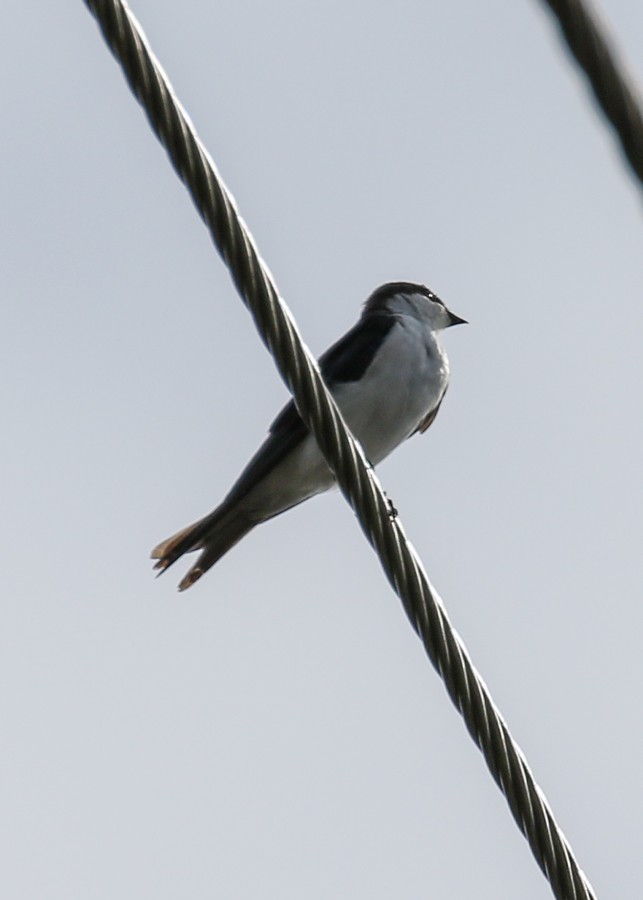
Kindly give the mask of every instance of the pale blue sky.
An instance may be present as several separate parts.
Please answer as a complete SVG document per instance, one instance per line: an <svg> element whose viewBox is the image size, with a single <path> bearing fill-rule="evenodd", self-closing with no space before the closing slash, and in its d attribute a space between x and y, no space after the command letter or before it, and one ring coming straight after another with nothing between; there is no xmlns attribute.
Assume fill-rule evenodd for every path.
<svg viewBox="0 0 643 900"><path fill-rule="evenodd" d="M347 507L337 493L317 499L253 532L186 595L175 594L182 563L156 582L147 556L155 542L215 506L265 434L286 393L203 227L84 5L12 4L0 13L3 155L0 186L4 298L0 356L4 427L0 529L4 580L0 688L3 757L0 808L4 893L13 900L265 898L548 898L551 892ZM462 636L600 897L638 900L643 873L639 831L643 804L641 690L643 477L641 197L539 3L293 3L135 0L133 8L232 192L311 348L318 353L352 324L367 293L386 279L423 280L472 325L445 335L453 381L434 428L401 449L377 470ZM643 73L643 7L632 0L606 0L601 6L634 73Z"/></svg>

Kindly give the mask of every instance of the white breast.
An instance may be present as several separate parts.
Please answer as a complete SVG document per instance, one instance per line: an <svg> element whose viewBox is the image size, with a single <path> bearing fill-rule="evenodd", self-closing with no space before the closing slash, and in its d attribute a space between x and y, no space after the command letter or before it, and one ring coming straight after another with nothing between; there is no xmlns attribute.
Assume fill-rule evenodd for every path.
<svg viewBox="0 0 643 900"><path fill-rule="evenodd" d="M369 460L375 464L383 459L415 430L422 419L437 406L448 384L449 372L447 355L433 334L416 318L405 316L400 318L388 335L374 361L359 381L340 385L333 393L349 426L362 445Z"/></svg>

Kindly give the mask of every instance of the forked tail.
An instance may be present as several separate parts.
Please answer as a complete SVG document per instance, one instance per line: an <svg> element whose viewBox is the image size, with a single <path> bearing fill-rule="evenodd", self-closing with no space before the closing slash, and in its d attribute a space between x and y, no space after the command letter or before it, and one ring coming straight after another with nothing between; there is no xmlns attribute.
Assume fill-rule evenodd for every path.
<svg viewBox="0 0 643 900"><path fill-rule="evenodd" d="M185 590L193 584L229 550L249 532L257 524L245 516L234 513L223 505L197 522L183 529L173 536L160 543L151 553L151 558L157 560L154 568L161 574L184 554L198 550L202 551L195 564L191 567L178 586L179 591Z"/></svg>

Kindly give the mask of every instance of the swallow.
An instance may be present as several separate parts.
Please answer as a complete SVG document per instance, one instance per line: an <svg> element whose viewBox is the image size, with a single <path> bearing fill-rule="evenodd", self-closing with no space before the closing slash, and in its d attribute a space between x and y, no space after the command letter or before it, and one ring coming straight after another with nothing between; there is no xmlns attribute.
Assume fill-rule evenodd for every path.
<svg viewBox="0 0 643 900"><path fill-rule="evenodd" d="M346 422L372 466L378 464L411 435L425 432L436 418L449 383L450 370L447 355L438 337L443 329L467 322L448 310L438 296L421 283L391 282L378 287L366 301L357 324L319 358L320 371ZM198 558L178 585L180 592L190 587L254 527L333 487L336 481L316 442L300 416L293 401L288 402L275 419L265 440L218 507L201 519L159 544L150 554L160 574L185 554L200 550Z"/></svg>

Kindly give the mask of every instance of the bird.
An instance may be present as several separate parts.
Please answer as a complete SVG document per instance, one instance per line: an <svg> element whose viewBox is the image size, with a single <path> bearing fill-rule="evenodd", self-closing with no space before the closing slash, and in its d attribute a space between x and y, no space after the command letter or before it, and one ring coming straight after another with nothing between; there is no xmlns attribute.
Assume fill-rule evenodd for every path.
<svg viewBox="0 0 643 900"><path fill-rule="evenodd" d="M437 336L443 329L468 322L451 312L437 295L424 285L410 282L389 282L378 287L366 300L358 322L319 358L320 371L350 430L362 446L368 462L374 467L411 435L425 432L436 418L449 383L450 371L447 355ZM212 512L159 544L150 554L160 575L187 552L202 551L178 586L179 592L187 589L205 574L216 562L256 526L333 487L336 481L318 446L291 400L274 419L266 438L221 503Z"/></svg>

